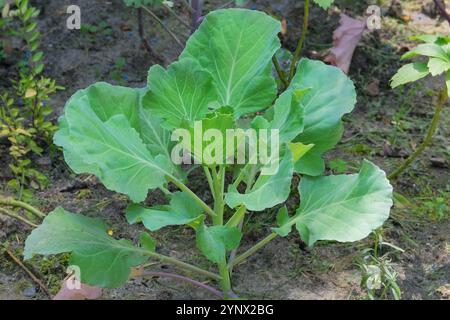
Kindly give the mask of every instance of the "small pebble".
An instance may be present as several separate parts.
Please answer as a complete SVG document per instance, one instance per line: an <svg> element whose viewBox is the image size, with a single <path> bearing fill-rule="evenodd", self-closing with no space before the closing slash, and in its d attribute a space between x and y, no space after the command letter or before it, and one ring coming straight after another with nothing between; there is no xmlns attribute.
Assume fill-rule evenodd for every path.
<svg viewBox="0 0 450 320"><path fill-rule="evenodd" d="M36 288L33 286L32 286L25 288L22 292L22 294L23 296L31 298L35 296L37 292L36 293Z"/></svg>

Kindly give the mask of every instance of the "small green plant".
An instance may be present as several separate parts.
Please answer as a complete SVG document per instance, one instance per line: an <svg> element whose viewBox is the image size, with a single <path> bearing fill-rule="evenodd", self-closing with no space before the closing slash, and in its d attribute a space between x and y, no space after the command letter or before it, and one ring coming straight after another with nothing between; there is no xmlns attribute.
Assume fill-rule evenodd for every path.
<svg viewBox="0 0 450 320"><path fill-rule="evenodd" d="M401 300L401 290L397 282L398 274L392 264L390 257L390 252L380 255L380 251L387 247L395 249L398 252L404 252L404 250L384 241L383 240L382 229L373 232L374 243L374 247L363 250L361 259L356 263L362 272L361 287L367 291L367 296L370 300L387 299L389 291L395 300Z"/></svg>
<svg viewBox="0 0 450 320"><path fill-rule="evenodd" d="M34 20L40 12L30 5L28 0L15 0L15 8L6 3L3 9L3 15L8 18L8 22L3 25L3 29L8 36L22 38L26 49L24 58L18 62L19 81L13 81L12 92L3 92L0 96L0 136L7 137L11 145L9 149L13 162L9 165L15 177L7 183L17 194L19 199L30 200L32 196L32 189L39 189L45 187L48 179L40 172L33 168L30 158L31 154L41 155L43 151L42 146L51 144L53 134L57 128L53 123L48 120L48 116L53 112L53 108L48 105L50 95L63 88L56 85L55 81L43 76L44 65L42 61L44 54L39 50L40 34L37 30L37 24ZM16 24L10 27L11 22Z"/></svg>
<svg viewBox="0 0 450 320"><path fill-rule="evenodd" d="M109 76L110 78L120 85L124 85L127 83L126 78L124 74L124 68L126 64L126 61L124 57L118 57L115 61L113 69L110 71Z"/></svg>
<svg viewBox="0 0 450 320"><path fill-rule="evenodd" d="M142 232L137 245L126 239L118 240L108 235L106 225L99 219L68 212L62 208L55 209L27 239L24 254L26 260L37 254L71 253L71 264L80 267L82 283L104 287L119 287L130 277L131 268L145 264L149 258L172 264L187 272L213 279L219 283L225 298L235 297L232 288L231 271L277 237L286 237L294 228L309 247L321 240L348 242L357 241L367 236L387 219L392 205L392 188L383 171L369 161L364 161L359 174L322 176L325 166L322 155L336 145L343 132L342 116L352 111L356 102L356 93L353 83L338 69L317 61L302 59L288 88L279 95L271 67L272 58L281 46L278 35L281 29L281 23L261 12L241 9L230 9L211 12L191 37L179 59L166 69L158 65L150 67L147 88L135 89L98 83L76 93L67 103L54 142L63 148L65 160L76 173L89 173L97 176L108 189L127 195L131 201L126 210L126 218L130 224L142 223L149 232L155 232L172 225L186 225L196 233L196 247L217 269L219 274L183 262L159 253L154 238L147 232ZM281 208L268 235L245 251L240 251L244 219L249 211L258 214L283 203L289 198L294 171L302 176L298 189L302 200L295 213L290 214L285 206ZM193 159L203 172L214 201L211 206L188 187L189 175L176 160L182 150L184 161ZM270 146L265 161L248 156L239 165L239 153L217 142L230 132L240 132L231 138L229 145L255 147L255 142L244 133L258 132L260 146ZM149 190L160 188L168 197L168 204L148 207L145 202ZM199 126L214 134L211 141L197 131ZM278 133L278 138L262 139L264 130ZM181 138L180 132L194 134L194 140ZM279 143L279 153L273 145L276 139Z"/></svg>
<svg viewBox="0 0 450 320"><path fill-rule="evenodd" d="M439 221L450 217L450 205L448 200L450 197L450 191L438 191L434 194L427 196L417 198L417 205L412 208L417 215L422 216L426 216L434 220Z"/></svg>
<svg viewBox="0 0 450 320"><path fill-rule="evenodd" d="M439 94L438 101L436 105L434 114L427 134L423 141L411 155L393 172L389 175L389 179L396 179L427 147L431 141L439 123L441 114L450 94L450 37L437 36L431 35L413 36L413 40L425 42L409 52L403 55L402 59L409 59L417 56L421 56L427 58L428 62L419 61L408 64L399 69L392 79L391 83L392 89L421 79L429 75L434 76L444 75L446 84L442 88Z"/></svg>
<svg viewBox="0 0 450 320"><path fill-rule="evenodd" d="M102 36L111 36L113 32L111 27L106 21L102 21L97 24L93 24L85 23L81 24L81 27L80 31L85 35L89 36L92 34L96 34ZM95 42L95 39L91 38L89 38L91 42Z"/></svg>

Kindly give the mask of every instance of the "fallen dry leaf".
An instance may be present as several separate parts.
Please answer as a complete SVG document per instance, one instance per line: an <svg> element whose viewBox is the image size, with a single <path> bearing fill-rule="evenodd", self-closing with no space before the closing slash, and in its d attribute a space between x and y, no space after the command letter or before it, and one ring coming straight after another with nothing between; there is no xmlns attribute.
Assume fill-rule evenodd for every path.
<svg viewBox="0 0 450 320"><path fill-rule="evenodd" d="M334 32L333 37L333 46L329 55L325 59L325 61L338 67L346 73L348 73L354 52L358 43L360 40L367 26L366 21L363 21L352 18L344 14L341 14L340 25Z"/></svg>
<svg viewBox="0 0 450 320"><path fill-rule="evenodd" d="M120 29L123 31L132 31L132 27L129 25L125 23L124 23L120 25Z"/></svg>
<svg viewBox="0 0 450 320"><path fill-rule="evenodd" d="M25 97L26 98L31 98L36 96L37 95L37 91L35 89L29 88L26 90Z"/></svg>
<svg viewBox="0 0 450 320"><path fill-rule="evenodd" d="M80 283L77 284L74 275L64 280L62 287L58 293L54 296L53 300L94 300L99 298L102 294L102 288L94 287Z"/></svg>
<svg viewBox="0 0 450 320"><path fill-rule="evenodd" d="M366 86L366 90L369 95L372 96L378 96L380 93L380 87L379 89L380 81L376 79L370 83Z"/></svg>

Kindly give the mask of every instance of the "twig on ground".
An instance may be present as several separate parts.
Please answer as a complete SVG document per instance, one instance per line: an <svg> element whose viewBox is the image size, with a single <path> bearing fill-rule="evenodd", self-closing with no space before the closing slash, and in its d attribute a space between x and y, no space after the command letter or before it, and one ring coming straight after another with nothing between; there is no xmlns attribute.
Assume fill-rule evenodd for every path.
<svg viewBox="0 0 450 320"><path fill-rule="evenodd" d="M177 21L178 21L184 26L189 29L192 27L186 22L171 8L167 5L165 5L165 7L169 12L171 14L175 17Z"/></svg>
<svg viewBox="0 0 450 320"><path fill-rule="evenodd" d="M0 205L8 206L13 207L19 207L24 209L38 217L43 219L47 216L44 213L30 205L24 202L20 201L10 198L6 198L0 197Z"/></svg>
<svg viewBox="0 0 450 320"><path fill-rule="evenodd" d="M53 298L51 294L44 284L43 285L42 281L35 276L20 260L20 259L15 256L10 250L6 248L5 252L12 260L24 270L27 274L45 293L51 299Z"/></svg>
<svg viewBox="0 0 450 320"><path fill-rule="evenodd" d="M179 47L183 49L184 47L183 43L180 40L171 30L168 26L166 26L162 20L151 10L148 8L144 6L141 6L141 8L149 14L154 20L158 22L165 31L172 37Z"/></svg>
<svg viewBox="0 0 450 320"><path fill-rule="evenodd" d="M145 49L149 54L151 56L158 60L158 62L165 62L165 59L153 50L152 48L145 37L144 26L143 28L142 9L138 8L137 12L138 16L138 32L142 43Z"/></svg>
<svg viewBox="0 0 450 320"><path fill-rule="evenodd" d="M446 6L444 0L434 0L434 2L437 8L442 16L443 17L447 20L450 25L450 16L446 10Z"/></svg>
<svg viewBox="0 0 450 320"><path fill-rule="evenodd" d="M28 225L34 228L38 227L38 226L25 218L9 210L0 207L0 214L3 214L16 219L23 222Z"/></svg>

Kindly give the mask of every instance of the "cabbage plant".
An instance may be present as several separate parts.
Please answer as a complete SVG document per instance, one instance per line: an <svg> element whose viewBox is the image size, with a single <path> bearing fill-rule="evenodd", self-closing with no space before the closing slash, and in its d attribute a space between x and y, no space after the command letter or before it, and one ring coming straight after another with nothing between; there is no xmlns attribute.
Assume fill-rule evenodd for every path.
<svg viewBox="0 0 450 320"><path fill-rule="evenodd" d="M220 286L224 297L233 297L230 271L275 238L288 236L294 230L309 247L321 240L351 242L365 238L388 218L392 202L392 188L383 171L374 164L364 160L357 174L323 176L325 168L323 155L336 146L343 133L342 117L352 111L357 100L353 83L338 69L318 61L303 59L299 61L296 74L288 88L280 93L271 71L272 58L280 47L278 34L281 30L280 22L261 12L242 9L226 9L209 13L197 31L192 35L178 60L166 68L156 65L149 69L147 87L138 89L114 86L104 83L97 83L74 94L67 103L54 140L63 149L65 161L75 172L95 175L108 189L128 196L130 202L126 210L126 220L132 224L142 224L147 230L135 242L110 236L104 221L58 208L50 213L39 227L33 231L26 241L24 255L27 260L35 254L47 255L71 252L70 264L80 267L82 283L109 288L121 286L129 279L132 269L152 260L174 265L189 274L214 279ZM213 200L208 202L190 189L188 168L173 161L174 148L173 133L182 128L193 133L197 124L220 133L233 129L277 130L280 152L272 152L267 161L254 163L248 159L239 165L232 162L237 153L226 150L222 156L225 161L205 162L199 154L197 147L185 142L180 150L196 161L195 167L202 171ZM162 254L151 234L171 226L186 226L194 230L196 237L195 246L212 265L206 270ZM274 206L279 209L273 228L266 237L244 251L239 249L243 237L242 222L249 211L261 214ZM300 203L295 212L289 212L283 205L293 192L291 186L294 174L300 177L298 188ZM160 189L168 196L168 205L148 206L145 201L149 190ZM276 162L276 171L264 175L264 169ZM264 140L271 147L270 139Z"/></svg>

